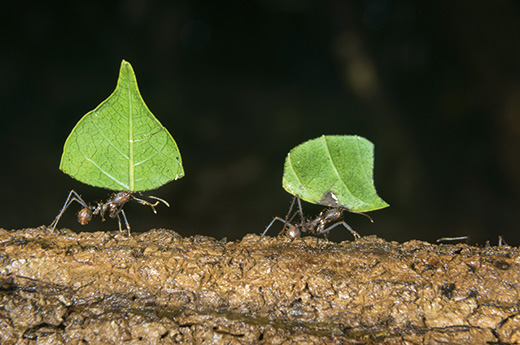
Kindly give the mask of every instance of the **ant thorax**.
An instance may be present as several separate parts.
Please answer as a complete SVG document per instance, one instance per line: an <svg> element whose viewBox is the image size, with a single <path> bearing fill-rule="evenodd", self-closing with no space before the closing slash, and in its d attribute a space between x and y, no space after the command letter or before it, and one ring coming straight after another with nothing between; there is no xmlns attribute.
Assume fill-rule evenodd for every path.
<svg viewBox="0 0 520 345"><path fill-rule="evenodd" d="M120 191L122 192L115 193L104 203L100 203L98 202L96 207L91 212L95 215L100 215L103 222L105 219L105 215L107 211L110 218L116 218L126 203L133 197L131 192L127 191Z"/></svg>
<svg viewBox="0 0 520 345"><path fill-rule="evenodd" d="M309 230L317 234L323 233L327 224L341 219L342 216L345 209L341 208L331 208L333 209L324 210L318 215L312 223L313 227Z"/></svg>
<svg viewBox="0 0 520 345"><path fill-rule="evenodd" d="M306 232L317 234L325 233L327 224L338 220L342 217L344 209L342 208L330 208L332 209L327 209L320 212L320 214L313 219L302 222L301 226L303 231Z"/></svg>

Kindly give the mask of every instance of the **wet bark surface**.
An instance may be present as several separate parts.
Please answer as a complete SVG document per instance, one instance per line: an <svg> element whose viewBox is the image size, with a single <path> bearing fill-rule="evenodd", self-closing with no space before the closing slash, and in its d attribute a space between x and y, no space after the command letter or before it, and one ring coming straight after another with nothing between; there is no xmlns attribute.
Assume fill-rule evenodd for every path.
<svg viewBox="0 0 520 345"><path fill-rule="evenodd" d="M465 245L435 245L419 241L410 241L405 243L387 242L376 237L367 237L351 242L336 243L312 237L295 240L248 235L236 243L199 236L183 238L173 231L160 229L130 236L114 232L78 233L63 229L51 235L43 228L13 231L0 230L0 344L200 344L372 344L503 344L520 342L520 254L517 248L507 246L482 248Z"/></svg>

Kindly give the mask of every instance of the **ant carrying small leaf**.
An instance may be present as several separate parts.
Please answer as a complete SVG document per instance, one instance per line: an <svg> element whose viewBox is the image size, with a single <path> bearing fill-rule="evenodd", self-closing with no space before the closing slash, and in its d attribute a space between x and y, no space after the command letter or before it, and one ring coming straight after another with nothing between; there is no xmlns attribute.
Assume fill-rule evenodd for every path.
<svg viewBox="0 0 520 345"><path fill-rule="evenodd" d="M345 222L341 219L345 211L352 212L342 207L336 207L323 210L320 214L313 219L308 219L304 217L300 197L295 195L285 219L278 217L274 217L261 236L263 237L274 223L276 221L280 221L284 223L284 226L279 235L285 234L293 239L298 238L305 232L317 235L323 234L326 236L333 229L340 225L342 225L357 239L362 237ZM300 215L300 222L295 224L291 223L296 215ZM298 204L298 210L291 215L296 200ZM373 221L371 217L363 213L358 212L353 212L366 216L372 223Z"/></svg>
<svg viewBox="0 0 520 345"><path fill-rule="evenodd" d="M169 207L169 203L162 199L154 196L148 196L151 198L157 200L155 203L151 203L145 200L135 197L131 191L122 191L112 194L111 197L104 202L99 202L94 206L86 203L76 191L71 190L61 210L49 227L53 233L60 219L68 207L75 201L79 203L83 208L78 213L78 222L83 225L89 223L93 216L98 215L101 217L102 221L105 221L105 215L108 211L108 217L118 219L119 230L122 231L120 215L122 215L129 236L130 234L130 227L123 208L125 204L131 200L134 200L143 205L150 206L155 214L157 213L155 207L161 202Z"/></svg>

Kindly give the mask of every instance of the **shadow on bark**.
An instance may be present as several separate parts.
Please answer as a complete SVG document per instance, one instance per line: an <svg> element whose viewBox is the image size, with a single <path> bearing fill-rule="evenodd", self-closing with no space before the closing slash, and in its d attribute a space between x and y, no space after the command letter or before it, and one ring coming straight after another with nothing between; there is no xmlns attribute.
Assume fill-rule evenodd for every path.
<svg viewBox="0 0 520 345"><path fill-rule="evenodd" d="M482 248L465 245L435 245L419 241L402 243L388 242L373 236L350 242L335 243L313 237L295 240L248 235L236 243L200 236L183 238L173 231L160 229L128 237L116 232L78 233L63 229L51 235L43 228L13 231L0 230L0 344L61 344L189 344L208 343L231 344L371 344L499 344L520 342L519 281L520 256L517 248L507 246Z"/></svg>

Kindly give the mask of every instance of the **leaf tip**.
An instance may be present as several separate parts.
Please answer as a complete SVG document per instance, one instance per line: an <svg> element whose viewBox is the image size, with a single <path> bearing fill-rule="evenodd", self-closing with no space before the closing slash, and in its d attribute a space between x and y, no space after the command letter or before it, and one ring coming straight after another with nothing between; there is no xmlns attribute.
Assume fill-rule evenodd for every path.
<svg viewBox="0 0 520 345"><path fill-rule="evenodd" d="M133 73L133 68L131 64L127 61L123 59L121 63L121 71L126 68L127 69L129 68Z"/></svg>

